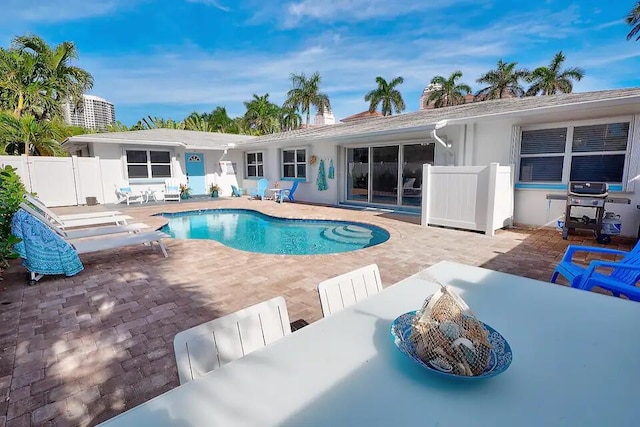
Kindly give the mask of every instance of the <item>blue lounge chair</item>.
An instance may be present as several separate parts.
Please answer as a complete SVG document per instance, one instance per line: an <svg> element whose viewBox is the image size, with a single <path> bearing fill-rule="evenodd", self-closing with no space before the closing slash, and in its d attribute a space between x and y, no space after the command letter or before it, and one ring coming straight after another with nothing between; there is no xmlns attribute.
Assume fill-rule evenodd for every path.
<svg viewBox="0 0 640 427"><path fill-rule="evenodd" d="M232 197L242 197L243 192L242 189L239 188L234 185L232 185Z"/></svg>
<svg viewBox="0 0 640 427"><path fill-rule="evenodd" d="M264 200L268 188L269 182L267 179L261 178L263 179L258 180L257 186L254 190L253 188L250 193L251 199L255 198L259 196L261 200Z"/></svg>
<svg viewBox="0 0 640 427"><path fill-rule="evenodd" d="M290 202L295 202L294 194L298 186L298 181L294 181L292 187L289 189L283 189L280 193L280 203L284 202L285 196Z"/></svg>
<svg viewBox="0 0 640 427"><path fill-rule="evenodd" d="M563 258L556 268L551 278L551 282L555 283L559 275L565 277L573 288L588 290L596 286L611 291L616 297L622 294L635 301L640 301L640 288L636 287L636 283L640 280L640 242L629 252L607 248L578 246L572 245L568 247ZM617 262L597 260L591 261L588 267L583 267L572 262L573 255L577 252L590 252L623 256L621 260ZM598 271L598 269L606 269L606 271Z"/></svg>

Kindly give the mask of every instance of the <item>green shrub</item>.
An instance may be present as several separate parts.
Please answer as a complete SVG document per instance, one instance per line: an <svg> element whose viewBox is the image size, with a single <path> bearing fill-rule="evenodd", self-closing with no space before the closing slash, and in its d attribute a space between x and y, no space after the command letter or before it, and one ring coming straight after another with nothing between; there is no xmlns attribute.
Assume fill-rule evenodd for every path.
<svg viewBox="0 0 640 427"><path fill-rule="evenodd" d="M11 221L15 213L19 209L19 205L23 200L25 189L16 171L16 169L10 166L6 166L0 169L0 271L8 266L8 260L17 258L18 254L13 249L13 245L21 240L11 234Z"/></svg>

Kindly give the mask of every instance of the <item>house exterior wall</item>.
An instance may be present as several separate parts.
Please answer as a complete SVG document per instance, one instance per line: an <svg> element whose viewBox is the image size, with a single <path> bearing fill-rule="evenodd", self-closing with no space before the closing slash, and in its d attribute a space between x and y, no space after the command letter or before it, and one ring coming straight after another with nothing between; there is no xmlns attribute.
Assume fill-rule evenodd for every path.
<svg viewBox="0 0 640 427"><path fill-rule="evenodd" d="M598 120L609 117L614 121L624 116L633 123L629 139L630 148L627 161L627 175L629 180L639 175L638 160L640 156L640 144L638 118L631 115L618 116L618 110L602 110L598 112L590 111L582 116L579 111L570 116L564 116L562 122L549 115L531 119L515 118L507 120L498 120L482 122L467 125L466 142L463 138L465 131L460 131L453 145L456 150L457 165L466 166L485 166L495 161L502 165L515 164L516 189L514 196L514 222L525 225L538 226L555 226L558 219L565 213L565 201L550 201L546 199L547 194L566 194L566 189L540 188L518 188L519 171L517 166L519 159L518 151L520 128L533 125L547 127L587 124L583 119ZM640 222L640 212L636 207L640 202L640 197L632 183L623 191L609 191L612 197L628 198L632 202L628 205L616 204L607 204L606 210L621 215L623 223L622 234L626 236L637 236ZM576 214L593 215L593 210L587 209L581 210L573 209Z"/></svg>
<svg viewBox="0 0 640 427"><path fill-rule="evenodd" d="M240 157L239 167L237 172L238 180L247 193L256 188L258 179L246 177L246 152L262 152L264 161L264 178L269 179L269 189L277 182L279 188L291 188L294 179L282 178L281 154L283 149L303 148L307 150L307 175L306 179L298 179L299 184L294 197L300 201L333 205L338 203L339 185L339 165L337 156L338 150L338 143L327 141L313 141L313 143L304 143L283 147L274 147L248 148L244 150L234 150L234 155ZM321 159L325 162L325 174L328 174L331 159L333 159L334 167L336 171L336 179L327 179L328 190L318 191L316 183ZM310 156L317 156L317 162L313 165L308 164Z"/></svg>
<svg viewBox="0 0 640 427"><path fill-rule="evenodd" d="M100 157L103 178L102 183L106 203L117 203L117 197L114 191L121 181L126 179L126 160L125 153L126 149L137 149L169 151L171 155L172 176L182 183L187 184L185 169L185 153L192 152L203 153L205 164L205 177L207 188L214 182L221 186L220 196L231 196L231 185L238 185L236 175L223 175L219 162L221 158L226 161L235 162L240 168L242 160L240 153L229 150L228 154L223 157L223 150L186 150L181 148L161 146L140 146L93 142L91 152L94 157ZM146 190L157 191L164 191L164 179L133 179L129 183L134 192Z"/></svg>

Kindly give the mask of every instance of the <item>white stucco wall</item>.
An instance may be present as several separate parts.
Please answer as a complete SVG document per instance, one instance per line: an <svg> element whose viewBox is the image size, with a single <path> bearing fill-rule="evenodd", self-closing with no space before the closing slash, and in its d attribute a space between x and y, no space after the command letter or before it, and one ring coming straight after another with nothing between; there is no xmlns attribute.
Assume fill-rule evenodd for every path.
<svg viewBox="0 0 640 427"><path fill-rule="evenodd" d="M314 155L319 159L314 165L307 165L307 179L299 182L295 195L296 200L308 202L327 204L338 204L338 181L339 169L337 156L338 148L336 143L325 141L314 141L313 144L302 142L298 145L287 147L265 147L234 151L234 156L240 156L242 160L237 163L242 166L238 171L238 179L247 194L257 185L257 179L249 179L245 177L246 172L245 163L245 154L249 152L262 151L264 156L264 178L268 179L271 187L277 182L279 188L290 188L293 184L292 180L282 179L281 158L281 149L303 148L307 149L307 160ZM316 182L321 158L325 163L325 172L328 176L330 161L332 158L337 175L335 179L327 179L328 190L318 192Z"/></svg>
<svg viewBox="0 0 640 427"><path fill-rule="evenodd" d="M503 165L508 165L510 162L511 140L513 121L494 121L490 122L480 123L475 124L475 138L472 156L474 166L486 166L493 162L497 162Z"/></svg>
<svg viewBox="0 0 640 427"><path fill-rule="evenodd" d="M498 121L489 121L467 125L467 139L466 144L459 139L454 143L455 147L465 147L464 153L457 158L464 159L462 165L475 166L483 166L495 161L503 165L511 163L512 126L519 126L533 123L546 124L550 126L571 124L582 118L576 115L563 122L555 121L552 116L542 117L534 121L530 120L526 123L519 122L515 119ZM565 201L550 201L546 199L546 194L567 194L562 190L532 189L516 189L514 197L514 222L526 225L537 226L555 226L557 219L561 217L565 210ZM636 205L640 204L640 196L636 191L624 192L610 192L612 197L628 198L632 202L628 205L614 204L607 204L605 209L621 215L623 222L622 234L626 236L636 236L638 232L638 226L640 222L640 211L636 210ZM637 159L640 154L640 142L637 138L632 136L631 140L632 148L632 157ZM629 168L629 176L637 175L637 162L631 161ZM593 216L593 210L586 209L582 213ZM614 114L603 111L600 117L606 117ZM589 118L599 118L591 112ZM519 172L516 168L516 183ZM471 138L469 129L473 129ZM573 210L577 214L581 211Z"/></svg>

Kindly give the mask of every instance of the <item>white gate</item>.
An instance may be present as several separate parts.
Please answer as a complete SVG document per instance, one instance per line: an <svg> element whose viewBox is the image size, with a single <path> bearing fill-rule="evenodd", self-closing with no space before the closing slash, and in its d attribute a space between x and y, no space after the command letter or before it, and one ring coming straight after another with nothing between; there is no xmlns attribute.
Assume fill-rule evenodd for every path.
<svg viewBox="0 0 640 427"><path fill-rule="evenodd" d="M96 197L99 203L104 203L104 196L102 186L102 177L100 163L100 159L96 157L91 158L65 157L31 156L0 156L0 165L9 165L15 167L28 192L36 193L41 200L48 206L68 206L84 204L87 196Z"/></svg>
<svg viewBox="0 0 640 427"><path fill-rule="evenodd" d="M426 226L430 224L485 232L486 234L493 235L495 230L512 225L514 191L512 166L499 166L497 162L486 166L437 166L425 165L423 171L422 224Z"/></svg>

